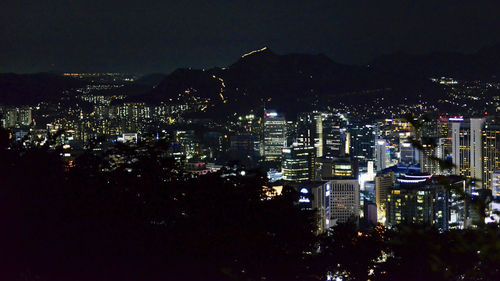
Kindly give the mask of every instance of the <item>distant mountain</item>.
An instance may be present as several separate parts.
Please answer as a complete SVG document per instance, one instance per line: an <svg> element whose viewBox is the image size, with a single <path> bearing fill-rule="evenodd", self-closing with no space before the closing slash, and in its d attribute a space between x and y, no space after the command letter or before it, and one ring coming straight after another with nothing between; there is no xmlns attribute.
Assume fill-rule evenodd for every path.
<svg viewBox="0 0 500 281"><path fill-rule="evenodd" d="M154 104L162 102L172 103L190 101L209 100L209 105L204 114L208 116L227 116L231 114L248 112L252 109L274 108L286 113L292 118L297 112L315 109L323 109L330 105L336 106L340 104L369 103L375 99L382 100L386 104L406 103L422 99L432 102L443 96L442 86L432 83L428 78L444 76L465 79L499 80L500 74L500 45L481 49L476 54L436 53L425 55L411 55L400 53L382 56L365 66L356 66L337 63L324 55L291 54L279 55L267 48L263 48L244 55L228 67L205 70L189 69L179 69L167 75L153 74L142 77L123 87L102 92L101 94L125 94L129 96L128 101L140 101ZM35 103L39 101L59 97L62 90L82 86L89 81L77 80L53 74L32 74L28 75L0 74L0 103L15 104Z"/></svg>
<svg viewBox="0 0 500 281"><path fill-rule="evenodd" d="M243 56L233 64L225 68L217 68L206 70L178 69L168 76L147 94L135 97L131 100L139 100L155 103L163 101L171 101L182 100L191 95L210 99L215 105L213 115L221 115L237 112L247 112L251 109L267 107L277 109L285 112L292 116L298 112L344 103L368 102L373 99L383 97L393 103L402 102L404 98L412 100L417 98L417 94L428 93L432 97L436 97L437 87L426 78L409 76L404 78L384 71L376 71L370 67L339 64L324 55L312 55L300 54L278 55L266 48L264 48Z"/></svg>
<svg viewBox="0 0 500 281"><path fill-rule="evenodd" d="M150 74L140 77L139 79L135 80L135 84L143 85L147 86L154 87L157 85L166 78L167 75L166 74L158 73L152 73L154 74Z"/></svg>
<svg viewBox="0 0 500 281"><path fill-rule="evenodd" d="M41 101L50 100L60 97L63 90L83 86L85 82L55 74L46 73L28 74L15 74L9 73L1 74L0 72L0 104L15 105L30 105L35 104Z"/></svg>

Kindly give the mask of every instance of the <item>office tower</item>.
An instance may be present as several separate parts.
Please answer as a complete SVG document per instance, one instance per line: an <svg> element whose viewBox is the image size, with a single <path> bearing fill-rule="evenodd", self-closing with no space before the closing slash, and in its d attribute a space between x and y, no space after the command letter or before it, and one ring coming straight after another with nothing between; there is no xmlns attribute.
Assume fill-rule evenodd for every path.
<svg viewBox="0 0 500 281"><path fill-rule="evenodd" d="M391 226L403 223L432 223L433 219L433 194L431 189L426 186L423 186L419 184L405 183L401 182L393 188L388 195L387 202L387 219L386 223Z"/></svg>
<svg viewBox="0 0 500 281"><path fill-rule="evenodd" d="M305 113L300 113L297 118L297 124L296 143L300 146L310 146L315 147L316 151L316 157L323 157L323 122L324 114L319 112L307 112Z"/></svg>
<svg viewBox="0 0 500 281"><path fill-rule="evenodd" d="M282 158L282 170L283 180L290 181L310 181L314 180L315 176L314 170L315 148L310 146L309 147L295 146L290 147L282 149L283 153Z"/></svg>
<svg viewBox="0 0 500 281"><path fill-rule="evenodd" d="M435 154L436 157L442 160L445 160L450 156L451 152L452 142L451 137L447 138L438 138L436 145Z"/></svg>
<svg viewBox="0 0 500 281"><path fill-rule="evenodd" d="M451 133L452 133L451 129L450 122L449 118L441 116L437 119L436 127L437 125L437 136L440 138L446 138L451 137Z"/></svg>
<svg viewBox="0 0 500 281"><path fill-rule="evenodd" d="M321 158L316 158L315 164L315 168L316 180L328 180L334 178L350 178L357 177L358 173L358 166L356 160L349 157L341 157L327 158L323 157Z"/></svg>
<svg viewBox="0 0 500 281"><path fill-rule="evenodd" d="M281 160L282 150L285 146L286 140L286 122L284 117L280 116L275 112L271 111L266 111L264 115L263 122L262 150L262 155L266 161L277 161Z"/></svg>
<svg viewBox="0 0 500 281"><path fill-rule="evenodd" d="M480 180L475 183L478 188L481 188L483 184L482 183L483 170L482 167L482 149L483 145L482 138L482 131L485 120L484 118L471 118L470 123L471 124L470 129L471 134L470 138L471 138L470 142L471 146L470 151L471 154L470 159L470 164L471 178Z"/></svg>
<svg viewBox="0 0 500 281"><path fill-rule="evenodd" d="M323 134L323 156L328 157L344 157L349 150L345 148L348 142L349 144L348 136L344 127L343 129L343 122L339 116L331 114L327 114L324 118L322 122Z"/></svg>
<svg viewBox="0 0 500 281"><path fill-rule="evenodd" d="M441 144L441 150L437 156L441 159L443 159L452 153L452 141L451 143L452 135L452 123L459 121L463 118L459 117L453 117L449 118L440 116L437 122L437 135L438 139Z"/></svg>
<svg viewBox="0 0 500 281"><path fill-rule="evenodd" d="M33 119L32 118L32 111L30 107L22 107L17 110L17 116L18 122L19 124L27 126L31 124Z"/></svg>
<svg viewBox="0 0 500 281"><path fill-rule="evenodd" d="M453 157L454 173L465 177L470 177L470 165L469 161L470 157L470 125L466 123L462 123L454 122L452 125L452 153Z"/></svg>
<svg viewBox="0 0 500 281"><path fill-rule="evenodd" d="M482 136L482 142L483 140L482 149L482 165L483 171L482 180L483 188L493 189L494 173L500 169L500 124L493 120L489 120L485 125L483 129Z"/></svg>
<svg viewBox="0 0 500 281"><path fill-rule="evenodd" d="M329 211L328 226L334 226L340 223L345 223L349 221L354 221L357 225L359 222L359 184L356 179L340 179L329 181L330 185Z"/></svg>
<svg viewBox="0 0 500 281"><path fill-rule="evenodd" d="M455 174L475 179L479 179L480 180L475 182L476 188L481 188L482 184L481 180L483 176L483 161L482 157L483 143L482 139L483 133L483 127L485 122L485 118L471 118L469 122L459 123L453 123L452 128L453 163L455 166Z"/></svg>
<svg viewBox="0 0 500 281"><path fill-rule="evenodd" d="M365 172L360 172L360 177L359 175L360 180L361 188L363 191L364 182L369 181L373 181L376 175L374 167L374 162L372 161L368 161L367 164L367 168Z"/></svg>
<svg viewBox="0 0 500 281"><path fill-rule="evenodd" d="M377 171L380 171L390 166L391 164L391 159L389 146L386 140L382 139L378 139L375 143L375 151L376 165Z"/></svg>
<svg viewBox="0 0 500 281"><path fill-rule="evenodd" d="M436 156L436 148L434 148L427 144L422 144L423 150L419 150L419 154L421 173L424 174L437 174L439 171L439 164L436 160L431 158Z"/></svg>
<svg viewBox="0 0 500 281"><path fill-rule="evenodd" d="M500 200L500 172L499 170L495 170L491 175L491 183L492 197L496 200Z"/></svg>
<svg viewBox="0 0 500 281"><path fill-rule="evenodd" d="M353 157L357 159L362 167L366 162L374 159L375 139L374 130L374 126L370 125L360 124L355 124L350 127L349 130L351 138L351 153L350 153Z"/></svg>
<svg viewBox="0 0 500 281"><path fill-rule="evenodd" d="M332 168L333 175L331 175L335 178L357 178L358 174L357 164L352 160L348 157L344 157L342 158L333 158L332 164L333 164Z"/></svg>
<svg viewBox="0 0 500 281"><path fill-rule="evenodd" d="M442 230L448 230L451 216L450 210L451 204L451 194L449 188L438 184L439 179L434 180L433 178L427 175L415 175L411 176L407 175L398 179L395 186L388 195L387 202L387 224L393 226L402 223L422 223L431 224Z"/></svg>
<svg viewBox="0 0 500 281"><path fill-rule="evenodd" d="M406 165L415 164L417 159L416 154L416 149L408 142L402 141L401 140L399 150L400 148L400 163L402 163Z"/></svg>
<svg viewBox="0 0 500 281"><path fill-rule="evenodd" d="M394 173L393 171L383 174L377 174L375 177L375 202L377 206L377 214L379 222L384 222L386 214L386 203L387 197L390 191L394 185Z"/></svg>

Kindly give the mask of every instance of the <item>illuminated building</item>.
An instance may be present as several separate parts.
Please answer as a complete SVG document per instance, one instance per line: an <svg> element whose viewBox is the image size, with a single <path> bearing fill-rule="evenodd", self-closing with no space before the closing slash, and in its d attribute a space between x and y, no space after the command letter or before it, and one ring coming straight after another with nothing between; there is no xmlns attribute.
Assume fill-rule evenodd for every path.
<svg viewBox="0 0 500 281"><path fill-rule="evenodd" d="M454 167L454 173L466 177L470 177L470 128L469 124L456 123L452 123L452 154Z"/></svg>
<svg viewBox="0 0 500 281"><path fill-rule="evenodd" d="M29 107L16 107L12 108L8 107L0 111L0 117L2 117L1 124L4 128L12 128L22 126L27 126L31 125L33 121L32 114L32 109Z"/></svg>
<svg viewBox="0 0 500 281"><path fill-rule="evenodd" d="M500 172L498 169L491 174L491 183L492 197L496 200L500 200Z"/></svg>
<svg viewBox="0 0 500 281"><path fill-rule="evenodd" d="M397 187L388 194L387 203L387 219L386 223L391 226L403 223L432 223L432 201L433 197L431 191L426 188L410 188L406 187L406 188Z"/></svg>
<svg viewBox="0 0 500 281"><path fill-rule="evenodd" d="M310 181L314 180L314 171L315 147L307 147L293 146L291 147L282 149L283 153L282 158L282 170L283 180L288 181Z"/></svg>
<svg viewBox="0 0 500 281"><path fill-rule="evenodd" d="M283 175L282 172L274 170L271 170L267 172L267 177L270 183L274 182L279 181L283 179Z"/></svg>
<svg viewBox="0 0 500 281"><path fill-rule="evenodd" d="M470 159L470 167L471 172L470 176L474 179L479 179L479 182L476 183L476 186L480 188L482 187L482 182L481 180L483 175L482 162L482 150L483 146L482 137L482 130L485 122L485 118L471 118L470 122L471 124L470 130L471 130L470 142L471 146L470 151L471 154Z"/></svg>
<svg viewBox="0 0 500 281"><path fill-rule="evenodd" d="M482 176L482 180L483 188L493 189L494 173L500 169L500 124L493 122L487 122L483 129L482 136L482 169L483 167Z"/></svg>
<svg viewBox="0 0 500 281"><path fill-rule="evenodd" d="M386 140L381 139L377 139L375 143L376 165L377 171L383 170L391 165L391 154L389 145Z"/></svg>
<svg viewBox="0 0 500 281"><path fill-rule="evenodd" d="M285 118L280 116L275 112L270 111L266 111L264 115L263 124L263 132L262 151L262 155L266 161L275 161L280 160L282 154L282 150L286 144L286 123Z"/></svg>
<svg viewBox="0 0 500 281"><path fill-rule="evenodd" d="M400 145L400 163L402 163L408 165L416 163L416 149L408 142L401 142Z"/></svg>
<svg viewBox="0 0 500 281"><path fill-rule="evenodd" d="M403 223L417 223L432 224L443 230L447 230L450 217L450 194L449 190L442 186L433 184L432 179L429 175L424 175L410 176L408 175L398 179L396 185L389 193L387 199L387 224L392 226Z"/></svg>
<svg viewBox="0 0 500 281"><path fill-rule="evenodd" d="M351 221L357 224L359 223L360 193L358 180L354 179L338 179L329 181L330 187L329 197L329 209L328 226L334 226L340 223L345 223Z"/></svg>
<svg viewBox="0 0 500 281"><path fill-rule="evenodd" d="M350 128L351 136L352 140L351 145L352 154L354 158L358 159L360 165L374 159L374 151L375 147L374 145L375 141L374 136L374 127L371 125L362 125L358 124Z"/></svg>
<svg viewBox="0 0 500 281"><path fill-rule="evenodd" d="M394 172L390 171L392 172L377 174L375 177L375 202L377 206L377 216L379 222L384 222L386 214L386 203L387 197L391 190L394 185Z"/></svg>
<svg viewBox="0 0 500 281"><path fill-rule="evenodd" d="M419 150L419 154L421 171L422 174L437 174L439 171L439 165L432 157L436 156L436 148L434 148L427 144L422 144L423 150Z"/></svg>
<svg viewBox="0 0 500 281"><path fill-rule="evenodd" d="M334 160L333 165L333 177L340 178L350 178L358 176L355 174L357 174L354 170L352 163L349 158L347 158L342 159Z"/></svg>
<svg viewBox="0 0 500 281"><path fill-rule="evenodd" d="M316 112L309 112L307 113L300 113L297 118L297 130L296 141L297 145L302 146L311 146L316 148L316 157L323 157L323 121L324 117L322 113Z"/></svg>
<svg viewBox="0 0 500 281"><path fill-rule="evenodd" d="M323 135L323 156L328 157L343 157L350 153L350 136L343 127L343 122L340 117L332 114L324 116L322 123Z"/></svg>
<svg viewBox="0 0 500 281"><path fill-rule="evenodd" d="M372 161L368 161L367 165L367 169L366 172L360 172L359 177L360 188L361 190L365 190L365 183L369 181L373 181L376 175L374 171L374 162Z"/></svg>
<svg viewBox="0 0 500 281"><path fill-rule="evenodd" d="M125 133L121 136L123 137L118 139L118 140L125 143L137 143L138 139L138 135L135 133Z"/></svg>
<svg viewBox="0 0 500 281"><path fill-rule="evenodd" d="M471 118L469 122L459 123L453 123L452 128L453 163L455 166L455 174L475 179L480 179L476 182L476 186L480 188L482 185L481 180L483 176L483 167L482 155L483 143L482 139L483 131L483 127L485 122L485 118Z"/></svg>
<svg viewBox="0 0 500 281"><path fill-rule="evenodd" d="M357 177L358 173L358 169L356 161L348 157L339 157L327 158L323 157L321 158L317 158L315 162L315 172L317 180L329 180L333 178L350 178Z"/></svg>

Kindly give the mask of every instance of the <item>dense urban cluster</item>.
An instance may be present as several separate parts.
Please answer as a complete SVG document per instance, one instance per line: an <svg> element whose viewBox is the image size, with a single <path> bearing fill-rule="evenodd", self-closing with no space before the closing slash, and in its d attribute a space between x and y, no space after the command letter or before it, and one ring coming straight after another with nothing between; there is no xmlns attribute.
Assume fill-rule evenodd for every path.
<svg viewBox="0 0 500 281"><path fill-rule="evenodd" d="M215 183L224 185L232 178L246 178L258 171L267 177L259 178L260 200L271 201L292 192L294 204L301 210L314 212L312 231L317 237L340 235L334 230L352 226L353 239L384 240L385 229L395 229L410 224L430 225L439 233L456 230L477 229L487 224L500 222L500 120L496 113L500 98L483 98L483 94L499 84L460 82L448 78L432 79L437 83L447 86L450 98L432 106L424 100L416 104L382 107L378 104L330 105L293 116L263 106L244 113L239 113L215 119L200 115L211 105L209 99L197 97L192 89L186 89L176 101L154 104L128 101L126 95L114 94L104 95L99 91L120 88L119 83L126 83L134 78L119 74L106 74L102 80L98 74L65 74L83 79L98 79L85 88L68 90L59 102L42 102L34 106L0 106L1 125L9 131L8 139L22 149L45 147L61 156L66 172L81 166L82 157L101 157L104 162L96 166L99 171L109 173L120 171L134 175L134 180L151 176L141 161L152 153L162 159L170 159L174 162L160 168L153 182L193 185L192 180L203 180L210 175ZM325 278L355 279L339 263L339 268L328 266L320 271ZM377 264L383 263L392 256L377 248ZM151 226L169 224L165 219L150 219ZM330 242L316 244L318 252ZM446 104L449 113L443 112L439 104ZM472 100L475 106L467 106L464 100ZM382 275L387 272L377 265L371 269L379 268ZM161 153L151 149L161 145ZM183 191L174 196L187 196Z"/></svg>

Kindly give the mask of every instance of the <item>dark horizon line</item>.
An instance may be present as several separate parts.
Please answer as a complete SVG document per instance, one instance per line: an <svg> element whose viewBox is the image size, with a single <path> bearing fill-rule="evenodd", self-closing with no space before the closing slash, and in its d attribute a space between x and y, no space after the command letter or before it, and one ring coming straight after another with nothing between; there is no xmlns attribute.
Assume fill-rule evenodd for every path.
<svg viewBox="0 0 500 281"><path fill-rule="evenodd" d="M380 58L396 55L417 56L428 56L438 54L476 55L482 51L493 48L500 48L500 42L497 43L485 45L470 52L464 52L445 50L436 50L428 52L414 52L402 50L399 50L392 52L383 53L372 58L368 61L364 63L348 63L339 61L324 53L296 52L291 52L283 54L278 53L267 46L260 47L253 50L249 50L245 53L241 54L238 58L228 65L224 66L216 65L208 67L179 66L170 71L158 71L136 72L125 71L105 70L94 71L84 70L51 70L28 72L11 72L13 71L0 72L0 74L32 75L35 74L56 74L61 75L65 73L99 73L103 74L110 73L116 73L120 74L140 76L140 77L150 75L168 75L180 69L210 70L217 68L226 68L239 61L245 54L265 48L269 51L278 56L295 55L325 56L336 63L349 66L369 66L374 61Z"/></svg>

